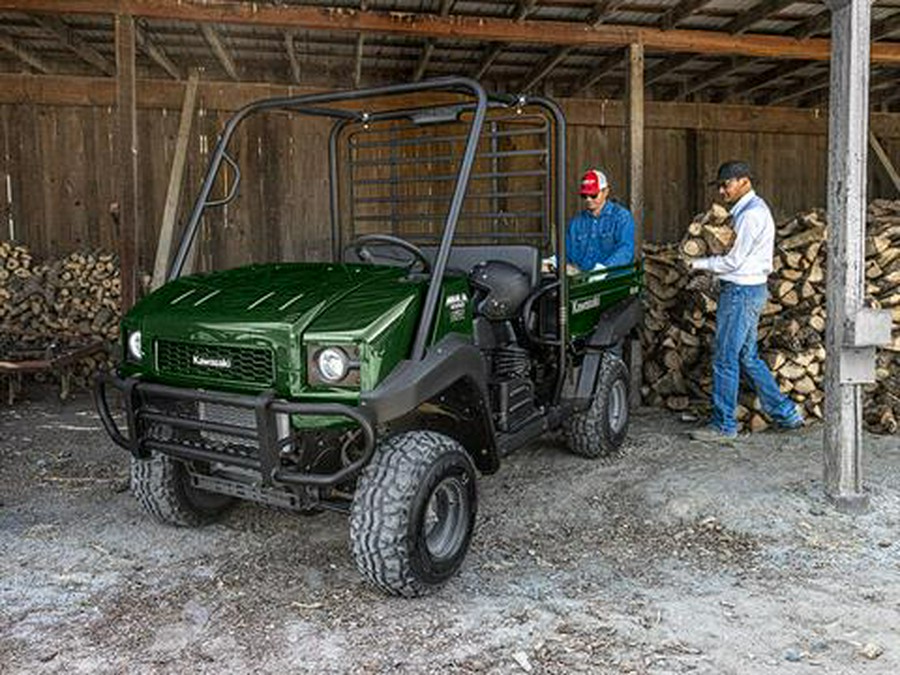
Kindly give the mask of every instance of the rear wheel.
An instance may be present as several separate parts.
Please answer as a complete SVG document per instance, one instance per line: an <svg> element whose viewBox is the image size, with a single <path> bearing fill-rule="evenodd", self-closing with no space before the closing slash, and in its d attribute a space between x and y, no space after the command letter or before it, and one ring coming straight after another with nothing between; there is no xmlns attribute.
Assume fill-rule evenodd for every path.
<svg viewBox="0 0 900 675"><path fill-rule="evenodd" d="M592 401L588 409L575 414L567 420L564 427L567 446L569 450L575 454L589 458L611 457L618 453L627 434L629 419L629 380L628 369L622 360L611 353L605 353L602 360Z"/></svg>
<svg viewBox="0 0 900 675"><path fill-rule="evenodd" d="M477 508L476 475L471 459L459 443L441 434L425 431L414 431L387 438L380 444L375 458L360 478L351 510L350 528L352 549L357 566L362 575L382 590L393 595L419 596L437 588L457 572L467 552L474 527Z"/></svg>
<svg viewBox="0 0 900 675"><path fill-rule="evenodd" d="M234 503L234 498L198 489L192 485L187 468L183 462L160 454L155 454L148 460L131 459L131 491L143 508L161 522L182 527L195 527L213 522L223 517Z"/></svg>

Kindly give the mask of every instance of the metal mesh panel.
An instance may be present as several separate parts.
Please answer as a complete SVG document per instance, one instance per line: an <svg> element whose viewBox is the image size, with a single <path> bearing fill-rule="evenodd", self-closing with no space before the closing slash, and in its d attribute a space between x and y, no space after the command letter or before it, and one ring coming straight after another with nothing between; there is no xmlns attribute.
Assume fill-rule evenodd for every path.
<svg viewBox="0 0 900 675"><path fill-rule="evenodd" d="M274 382L274 362L271 350L257 347L241 347L222 345L207 345L165 340L157 340L156 345L157 370L160 374L183 376L216 381L267 386Z"/></svg>
<svg viewBox="0 0 900 675"><path fill-rule="evenodd" d="M417 243L435 243L442 234L466 141L467 123L420 124L396 122L355 131L349 136L350 203L351 235L389 232ZM550 127L546 119L538 115L505 113L489 116L481 136L457 231L457 240L470 243L502 243L508 239L540 245L549 240L550 178Z"/></svg>

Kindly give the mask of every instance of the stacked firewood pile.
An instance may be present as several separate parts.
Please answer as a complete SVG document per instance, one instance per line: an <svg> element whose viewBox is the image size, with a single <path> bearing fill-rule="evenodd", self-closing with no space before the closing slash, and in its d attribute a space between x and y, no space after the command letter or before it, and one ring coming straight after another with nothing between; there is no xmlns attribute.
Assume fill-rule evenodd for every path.
<svg viewBox="0 0 900 675"><path fill-rule="evenodd" d="M16 353L45 351L55 354L70 347L75 348L96 340L111 342L117 339L120 310L120 280L117 258L108 252L74 253L63 259L44 262L36 261L27 247L4 241L0 243L0 337L0 360L15 360ZM99 364L94 357L88 357L79 366L76 380L86 380Z"/></svg>
<svg viewBox="0 0 900 675"><path fill-rule="evenodd" d="M690 223L683 241L675 245L645 245L646 310L642 338L644 357L644 385L642 393L646 403L699 415L708 403L712 385L712 359L717 291L713 277L706 273L689 273L681 258L726 254L734 239L727 211L716 205ZM825 350L825 294L826 218L821 210L800 214L777 227L774 272L769 281L770 297L758 327L760 352L774 373L780 387L796 401L810 418L823 417ZM896 433L900 416L900 219L900 202L876 201L869 208L866 247L867 300L873 306L892 310L895 318L894 344L878 354L878 383L867 388L865 414L870 429L886 433ZM753 393L743 392L737 414L744 427L754 432L769 426Z"/></svg>

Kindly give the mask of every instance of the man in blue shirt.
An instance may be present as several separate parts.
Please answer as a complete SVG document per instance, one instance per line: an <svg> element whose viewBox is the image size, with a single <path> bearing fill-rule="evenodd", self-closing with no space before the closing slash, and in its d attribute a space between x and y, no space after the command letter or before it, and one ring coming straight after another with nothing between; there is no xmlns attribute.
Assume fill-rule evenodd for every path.
<svg viewBox="0 0 900 675"><path fill-rule="evenodd" d="M590 169L583 176L579 193L584 198L585 208L573 217L568 224L566 239L566 251L568 263L574 267L570 272L599 270L608 267L630 264L634 258L634 236L635 224L631 213L621 206L609 200L610 187L606 175L597 169Z"/></svg>

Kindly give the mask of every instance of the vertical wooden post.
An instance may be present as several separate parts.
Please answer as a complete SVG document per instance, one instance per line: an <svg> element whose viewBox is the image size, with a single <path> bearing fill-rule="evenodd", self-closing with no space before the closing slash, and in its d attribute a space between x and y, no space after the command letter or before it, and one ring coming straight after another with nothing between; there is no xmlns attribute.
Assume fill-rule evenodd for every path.
<svg viewBox="0 0 900 675"><path fill-rule="evenodd" d="M862 300L864 277L864 252L868 111L870 4L867 0L825 0L832 11L829 134L828 205L829 225L826 290L827 313L826 332L827 363L825 375L825 406L824 477L826 493L838 509L855 512L868 508L868 499L863 490L861 471L862 436L862 385L853 382L852 373L856 365L853 352L845 347L848 323L854 321Z"/></svg>
<svg viewBox="0 0 900 675"><path fill-rule="evenodd" d="M631 44L627 50L626 81L627 112L626 117L627 133L626 148L628 160L628 189L629 207L635 221L635 255L641 257L644 237L644 49L642 44ZM640 390L642 382L642 357L640 341L634 338L631 343L629 368L631 375L631 402L634 406L640 403Z"/></svg>
<svg viewBox="0 0 900 675"><path fill-rule="evenodd" d="M160 231L151 288L156 289L164 283L170 262L170 256L177 210L179 206L190 133L193 117L199 79L198 71L194 70L191 74L186 85L178 133ZM195 240L194 246L200 246Z"/></svg>
<svg viewBox="0 0 900 675"><path fill-rule="evenodd" d="M135 23L132 15L117 15L115 20L116 60L116 100L117 106L116 145L116 174L118 183L121 286L121 300L123 313L132 307L137 297L137 248L138 244L137 153L136 95L135 74Z"/></svg>
<svg viewBox="0 0 900 675"><path fill-rule="evenodd" d="M640 252L643 241L644 189L643 179L644 157L644 52L642 44L631 44L628 49L628 57L626 83L627 109L626 118L626 151L628 159L628 189L629 207L635 219L636 252Z"/></svg>

